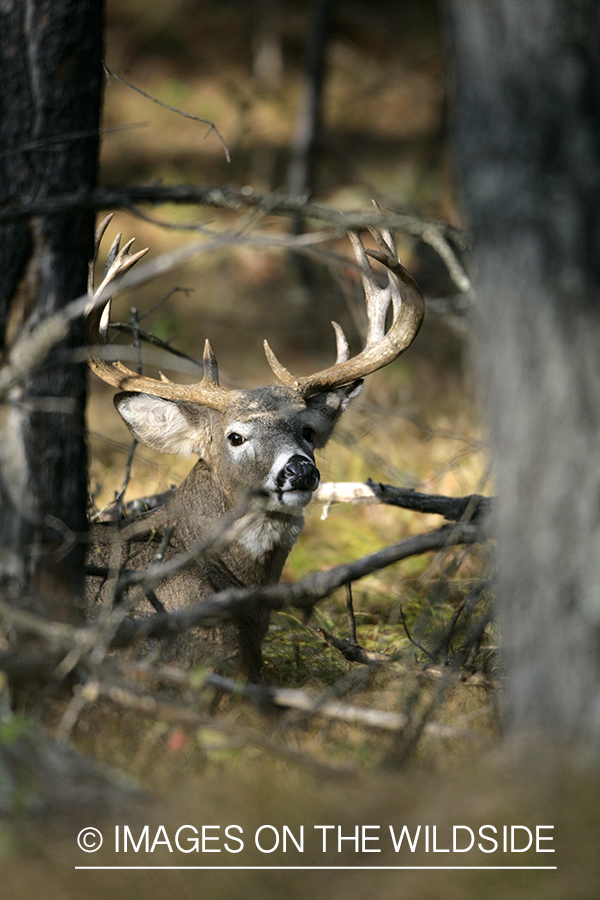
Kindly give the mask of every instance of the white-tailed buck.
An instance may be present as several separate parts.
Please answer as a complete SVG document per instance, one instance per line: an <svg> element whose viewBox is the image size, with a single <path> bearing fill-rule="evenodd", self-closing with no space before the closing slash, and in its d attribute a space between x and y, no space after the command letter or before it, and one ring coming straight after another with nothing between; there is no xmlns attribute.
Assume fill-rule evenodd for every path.
<svg viewBox="0 0 600 900"><path fill-rule="evenodd" d="M424 302L419 287L399 263L389 232L373 233L379 249L366 251L357 235L349 234L361 273L366 299L369 324L365 348L352 359L342 329L334 323L337 342L336 364L314 374L296 378L279 363L265 341L266 357L279 383L251 390L228 390L220 386L216 359L207 340L204 353L204 377L198 384L186 385L142 376L92 350L91 367L98 376L119 390L113 401L135 438L147 446L165 453L198 454L198 462L164 506L128 522L93 526L89 563L110 569L142 570L159 559L166 561L188 554L189 562L150 591L137 587L126 598L137 612L151 613L158 600L167 611L191 605L227 587L277 583L285 561L303 526L303 510L320 482L313 452L326 444L338 419L361 387L363 377L395 360L414 340L423 318ZM235 669L256 680L261 671L261 643L268 629L269 610L253 606L232 621L209 628L199 628L178 643L171 653L190 664L202 658L230 661ZM111 248L106 274L96 296L134 264L145 251L132 256L129 243L119 251L119 236ZM88 316L91 343L104 344L107 335L110 303L99 301ZM194 557L194 549L210 541L236 512L240 511L228 543L216 544L212 551ZM89 578L93 598L108 601L114 598L114 579ZM387 268L387 285L380 288L367 258L367 253ZM110 218L100 225L96 237L96 252ZM385 324L391 306L391 325Z"/></svg>

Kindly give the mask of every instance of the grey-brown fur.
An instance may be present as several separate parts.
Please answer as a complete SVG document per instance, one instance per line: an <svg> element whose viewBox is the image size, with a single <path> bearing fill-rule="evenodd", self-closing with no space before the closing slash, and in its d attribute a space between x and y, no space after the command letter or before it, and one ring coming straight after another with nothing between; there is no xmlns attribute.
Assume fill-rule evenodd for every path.
<svg viewBox="0 0 600 900"><path fill-rule="evenodd" d="M288 554L299 535L303 524L302 512L318 482L318 471L314 465L314 448L325 445L339 416L360 387L356 385L324 393L305 401L289 388L276 386L236 393L230 408L222 413L195 405L130 393L117 395L115 403L134 435L155 450L196 452L201 458L164 507L128 523L95 525L92 530L88 564L133 570L146 569L156 558L168 527L173 529L163 560L169 560L210 539L218 531L219 522L236 510L253 489L262 492L260 497L250 500L242 536L207 559L202 559L167 579L153 591L167 610L182 608L227 587L277 583ZM231 624L196 630L194 634L171 644L165 651L168 658L193 663L207 656L230 662L233 668L256 680L261 672L261 645L270 621L268 610L254 607ZM280 479L283 486L278 490L274 463L283 471L286 459L299 458L306 462L303 476L310 490L292 490L294 484L304 486L302 481ZM89 579L89 595L92 602L110 602L114 595L114 580ZM133 588L126 598L137 614L151 614L153 607L140 588ZM228 440L228 434L245 431L247 443L235 448ZM160 418L171 421L171 432Z"/></svg>

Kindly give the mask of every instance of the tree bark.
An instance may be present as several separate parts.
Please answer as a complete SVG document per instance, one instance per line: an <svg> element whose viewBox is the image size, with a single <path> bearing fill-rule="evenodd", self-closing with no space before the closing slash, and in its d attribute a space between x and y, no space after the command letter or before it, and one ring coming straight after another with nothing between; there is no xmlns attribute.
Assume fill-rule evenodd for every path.
<svg viewBox="0 0 600 900"><path fill-rule="evenodd" d="M81 595L86 518L85 367L73 359L73 351L82 345L82 325L77 323L66 342L53 350L43 364L12 391L0 408L1 445L0 450L0 577L14 597L37 596L40 611L52 618L70 621L78 619L76 596ZM0 5L0 205L7 207L65 192L85 192L96 187L99 125L102 83L103 4L97 0L28 0ZM17 221L0 225L0 365L9 366L14 343L45 317L86 291L86 268L93 251L94 213L76 210Z"/></svg>
<svg viewBox="0 0 600 900"><path fill-rule="evenodd" d="M549 731L553 738L600 737L600 727L600 363L600 18L596 0L448 0L454 145L466 212L474 233L473 265L480 323L478 364L485 386L498 497L496 524L499 546L499 605L507 676L505 721L514 732Z"/></svg>

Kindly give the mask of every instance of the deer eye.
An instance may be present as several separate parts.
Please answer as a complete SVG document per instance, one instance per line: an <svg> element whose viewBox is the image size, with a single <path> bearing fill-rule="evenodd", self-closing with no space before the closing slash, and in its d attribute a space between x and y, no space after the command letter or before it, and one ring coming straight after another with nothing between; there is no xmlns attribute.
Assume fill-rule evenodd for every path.
<svg viewBox="0 0 600 900"><path fill-rule="evenodd" d="M304 440L311 444L314 443L315 435L315 431L312 427L306 426L302 432L302 436Z"/></svg>
<svg viewBox="0 0 600 900"><path fill-rule="evenodd" d="M238 433L234 432L227 435L227 439L232 446L236 447L240 446L245 443L247 439Z"/></svg>

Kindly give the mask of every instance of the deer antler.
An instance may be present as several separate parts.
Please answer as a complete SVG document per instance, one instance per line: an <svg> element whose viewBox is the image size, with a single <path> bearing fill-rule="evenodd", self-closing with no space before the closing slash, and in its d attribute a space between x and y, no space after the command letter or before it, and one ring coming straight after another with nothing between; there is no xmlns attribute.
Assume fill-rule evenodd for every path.
<svg viewBox="0 0 600 900"><path fill-rule="evenodd" d="M264 342L266 356L273 372L281 383L299 392L303 398L355 382L395 360L414 340L423 319L425 304L419 287L398 260L390 231L371 229L379 250L366 250L357 234L349 232L365 293L369 325L364 349L352 359L343 330L336 322L332 323L336 334L337 358L333 366L308 376L296 378L278 361L268 343ZM102 380L121 390L145 393L166 399L191 401L222 411L235 393L219 386L218 364L208 339L204 351L204 378L196 384L183 385L172 382L161 373L159 380L135 373L119 361L91 355L89 362L91 368ZM97 290L93 291L93 270L100 243L112 218L112 213L99 226L96 232L94 260L90 263L88 290L93 303L88 316L88 329L90 344L106 344L110 314L110 300L102 300L108 287L119 279L147 252L147 248L134 254L130 252L133 239L119 249L121 234L117 235L110 249L104 278ZM367 257L371 256L387 268L388 284L384 287L379 286ZM386 318L391 303L393 312L391 326L386 332Z"/></svg>
<svg viewBox="0 0 600 900"><path fill-rule="evenodd" d="M141 375L131 370L118 360L111 360L90 354L89 367L104 381L120 390L145 393L165 399L193 401L217 410L222 410L232 393L219 385L218 364L208 339L204 349L204 378L196 384L184 385L174 383L160 372L160 380ZM94 257L89 266L88 279L88 293L92 301L87 318L88 338L92 345L106 345L110 315L111 299L104 301L103 297L109 286L117 281L140 259L148 252L148 247L132 255L130 249L135 239L131 239L119 250L121 234L117 235L109 251L104 279L95 291L93 283L94 266L101 241L113 216L109 214L96 229Z"/></svg>
<svg viewBox="0 0 600 900"><path fill-rule="evenodd" d="M336 334L337 356L335 365L308 376L296 378L277 360L268 343L264 343L265 351L269 365L279 381L299 391L305 398L325 390L329 390L352 383L389 364L408 348L418 333L425 311L424 298L417 284L400 263L397 257L391 233L387 230L370 229L379 250L366 250L357 234L349 232L356 259L359 266L366 299L369 326L364 350L351 359L347 341L341 328L336 322L332 323ZM367 256L373 257L388 269L388 284L384 287L379 286ZM391 303L393 311L392 324L386 333L386 316Z"/></svg>

